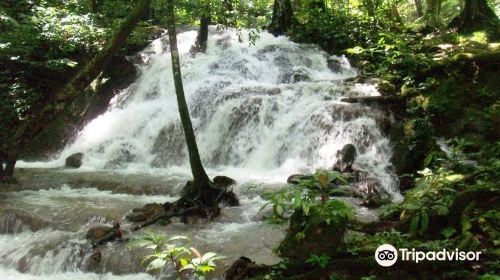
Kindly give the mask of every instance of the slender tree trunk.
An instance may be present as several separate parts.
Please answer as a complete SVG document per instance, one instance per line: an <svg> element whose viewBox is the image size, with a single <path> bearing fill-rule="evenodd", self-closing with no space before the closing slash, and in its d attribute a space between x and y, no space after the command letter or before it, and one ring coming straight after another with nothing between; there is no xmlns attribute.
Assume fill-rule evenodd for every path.
<svg viewBox="0 0 500 280"><path fill-rule="evenodd" d="M200 21L200 26L195 44L193 53L195 53L200 52L205 53L207 48L208 34L208 27L211 21L210 7L206 6L204 11L202 12L205 13L201 16Z"/></svg>
<svg viewBox="0 0 500 280"><path fill-rule="evenodd" d="M90 0L91 12L93 13L97 13L98 9L98 5L97 0Z"/></svg>
<svg viewBox="0 0 500 280"><path fill-rule="evenodd" d="M16 161L16 155L14 154L5 154L7 155L3 155L0 159L0 182L15 182L14 177L14 172ZM5 167L4 169L4 165L5 163Z"/></svg>
<svg viewBox="0 0 500 280"><path fill-rule="evenodd" d="M13 178L16 161L15 157L11 158L6 160L6 166L4 172L4 178Z"/></svg>
<svg viewBox="0 0 500 280"><path fill-rule="evenodd" d="M179 57L176 39L174 5L173 0L167 0L167 11L168 31L173 74L175 89L179 111L187 145L190 164L194 181L194 187L201 187L201 192L203 195L203 188L210 187L210 180L203 167L196 142L195 136L191 121L187 104L184 93Z"/></svg>
<svg viewBox="0 0 500 280"><path fill-rule="evenodd" d="M426 3L426 11L425 16L428 24L432 26L438 26L439 24L439 20L441 5L442 1L440 0L427 0Z"/></svg>
<svg viewBox="0 0 500 280"><path fill-rule="evenodd" d="M2 182L4 177L4 170L3 163L3 159L4 158L0 157L0 182Z"/></svg>
<svg viewBox="0 0 500 280"><path fill-rule="evenodd" d="M276 36L285 34L292 26L294 21L294 18L292 6L290 0L275 0L274 2L272 20L270 25L269 30L272 34Z"/></svg>
<svg viewBox="0 0 500 280"><path fill-rule="evenodd" d="M64 112L65 108L70 105L79 94L88 87L89 84L100 74L103 69L109 62L114 54L125 44L128 37L137 24L140 18L148 8L150 0L139 0L129 15L121 25L116 33L106 44L103 48L91 61L84 65L66 85L58 91L40 106L35 109L31 115L32 117L20 124L0 149L11 154L16 155L36 136L42 131L57 117ZM15 163L15 158L10 160L9 166L13 166ZM11 170L6 168L5 173Z"/></svg>
<svg viewBox="0 0 500 280"><path fill-rule="evenodd" d="M397 5L392 5L391 10L391 15L394 19L394 21L400 24L403 24L403 21L398 10Z"/></svg>
<svg viewBox="0 0 500 280"><path fill-rule="evenodd" d="M465 0L463 8L461 13L450 22L450 27L458 27L460 31L464 31L466 32L473 31L477 29L488 28L498 28L499 23L499 19L495 13L488 4L486 0Z"/></svg>
<svg viewBox="0 0 500 280"><path fill-rule="evenodd" d="M423 15L422 0L416 0L414 1L415 3L416 13L418 18L421 18Z"/></svg>

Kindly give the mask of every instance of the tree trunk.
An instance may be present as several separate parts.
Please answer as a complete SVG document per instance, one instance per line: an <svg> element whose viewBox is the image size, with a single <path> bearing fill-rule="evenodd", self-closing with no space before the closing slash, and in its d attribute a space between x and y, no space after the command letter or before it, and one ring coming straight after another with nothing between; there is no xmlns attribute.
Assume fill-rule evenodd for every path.
<svg viewBox="0 0 500 280"><path fill-rule="evenodd" d="M421 0L416 0L414 1L415 3L416 13L418 18L421 18L423 15L423 11L422 4Z"/></svg>
<svg viewBox="0 0 500 280"><path fill-rule="evenodd" d="M450 27L458 27L459 31L468 32L474 31L479 29L490 28L498 29L499 20L495 13L489 6L486 0L465 0L463 8L461 13L450 22Z"/></svg>
<svg viewBox="0 0 500 280"><path fill-rule="evenodd" d="M426 12L425 14L426 20L429 25L437 27L439 24L439 20L441 5L442 1L440 0L427 0L426 3Z"/></svg>
<svg viewBox="0 0 500 280"><path fill-rule="evenodd" d="M292 6L290 0L275 0L274 2L272 20L270 25L269 30L272 34L276 36L285 34L292 26L294 21L294 18Z"/></svg>
<svg viewBox="0 0 500 280"><path fill-rule="evenodd" d="M4 177L4 169L3 164L3 160L0 156L0 182L2 182Z"/></svg>
<svg viewBox="0 0 500 280"><path fill-rule="evenodd" d="M15 182L14 177L14 172L16 161L16 155L14 154L6 154L0 158L0 182ZM5 164L5 169L3 166L4 162Z"/></svg>
<svg viewBox="0 0 500 280"><path fill-rule="evenodd" d="M403 24L403 21L398 10L397 5L392 5L391 10L391 16L393 17L394 21L398 23L399 24Z"/></svg>
<svg viewBox="0 0 500 280"><path fill-rule="evenodd" d="M204 11L202 12L205 13L201 16L200 21L200 26L195 44L194 49L192 52L194 54L200 52L205 53L207 48L208 32L208 26L211 22L210 7L206 6Z"/></svg>
<svg viewBox="0 0 500 280"><path fill-rule="evenodd" d="M6 165L3 176L5 177L3 178L13 178L15 166L17 160L16 160L14 156L13 158L8 158L6 161Z"/></svg>
<svg viewBox="0 0 500 280"><path fill-rule="evenodd" d="M168 31L172 65L172 69L176 94L180 116L185 136L188 151L189 159L194 181L194 187L202 188L200 190L202 194L204 193L203 188L210 188L210 180L203 167L196 142L195 136L190 117L189 112L184 93L182 79L176 36L174 12L174 5L173 0L167 0L167 11Z"/></svg>
<svg viewBox="0 0 500 280"><path fill-rule="evenodd" d="M90 0L91 12L95 14L96 13L98 12L98 5L97 0Z"/></svg>
<svg viewBox="0 0 500 280"><path fill-rule="evenodd" d="M12 154L17 154L37 135L42 131L71 104L80 93L87 88L90 83L100 74L103 69L109 62L114 54L125 44L128 37L137 24L140 18L148 8L150 0L139 0L129 15L121 25L116 33L106 44L103 48L92 60L85 64L65 86L59 90L45 102L34 110L31 118L21 123L4 144L0 150L12 152Z"/></svg>

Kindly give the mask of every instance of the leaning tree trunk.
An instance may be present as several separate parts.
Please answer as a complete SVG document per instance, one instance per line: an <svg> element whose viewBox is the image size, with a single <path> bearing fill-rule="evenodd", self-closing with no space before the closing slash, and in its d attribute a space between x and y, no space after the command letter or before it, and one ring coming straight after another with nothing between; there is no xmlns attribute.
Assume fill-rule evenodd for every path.
<svg viewBox="0 0 500 280"><path fill-rule="evenodd" d="M487 28L491 28L496 29L499 25L499 20L497 16L493 10L489 6L486 0L465 0L463 8L461 13L450 22L450 27L457 27L460 31L465 32L469 32L480 29Z"/></svg>
<svg viewBox="0 0 500 280"><path fill-rule="evenodd" d="M206 190L211 188L211 182L203 167L196 142L195 136L191 121L187 104L184 93L181 70L180 66L179 55L176 38L174 6L173 0L167 0L167 18L169 41L171 55L172 69L176 94L180 117L184 132L187 146L189 159L193 177L193 186L198 189L202 196L206 195ZM209 204L213 204L208 197L204 198L202 197L202 200L205 205Z"/></svg>
<svg viewBox="0 0 500 280"><path fill-rule="evenodd" d="M294 18L292 6L290 0L275 0L274 2L272 20L270 25L269 30L272 34L276 36L285 34L292 26L294 21Z"/></svg>
<svg viewBox="0 0 500 280"><path fill-rule="evenodd" d="M96 79L103 69L110 61L114 54L125 44L128 37L139 21L142 16L149 6L150 0L138 0L136 5L115 34L105 45L101 51L90 61L84 65L66 85L59 90L45 102L34 110L31 118L21 123L0 149L11 155L8 160L5 175L14 170L15 160L20 151L36 136L48 126L53 120L64 112L65 108L71 104L80 93L88 87L92 81Z"/></svg>

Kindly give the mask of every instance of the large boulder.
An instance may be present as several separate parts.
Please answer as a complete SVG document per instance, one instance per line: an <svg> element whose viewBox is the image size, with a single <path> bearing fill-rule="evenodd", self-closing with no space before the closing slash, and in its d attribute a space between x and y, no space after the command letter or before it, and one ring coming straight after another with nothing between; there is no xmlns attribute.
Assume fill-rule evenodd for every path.
<svg viewBox="0 0 500 280"><path fill-rule="evenodd" d="M65 167L70 168L79 168L82 164L83 157L83 153L78 152L80 153L75 153L66 158L65 163Z"/></svg>
<svg viewBox="0 0 500 280"><path fill-rule="evenodd" d="M356 148L353 144L346 144L341 150L337 152L337 161L334 166L334 169L343 172L348 172L352 171L352 164L353 164L355 160L357 155Z"/></svg>

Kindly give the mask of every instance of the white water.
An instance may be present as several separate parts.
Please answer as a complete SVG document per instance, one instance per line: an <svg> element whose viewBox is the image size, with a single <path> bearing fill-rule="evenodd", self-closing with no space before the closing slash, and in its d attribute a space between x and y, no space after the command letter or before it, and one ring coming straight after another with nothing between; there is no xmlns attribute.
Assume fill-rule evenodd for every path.
<svg viewBox="0 0 500 280"><path fill-rule="evenodd" d="M207 53L193 57L188 54L196 36L196 31L181 33L178 37L185 90L201 156L210 173L221 173L234 177L240 181L259 181L269 183L283 183L288 176L294 173L311 172L318 168L331 168L336 160L336 154L345 144L352 143L357 147L358 155L355 165L373 177L378 178L388 193L397 196L398 183L390 164L391 149L387 137L381 132L378 122L385 117L381 111L360 105L340 102L343 96L371 96L379 94L373 86L344 83L345 79L355 76L356 72L345 59L329 56L315 46L295 44L284 37L276 38L263 31L253 47L247 42L238 42L234 29L219 31L211 29ZM182 169L188 172L185 147L176 104L168 47L164 39L158 39L145 51L140 54L144 62L140 67L142 73L134 84L114 98L108 111L88 124L73 144L68 147L51 163L21 163L20 166L61 166L67 156L75 152L85 153L83 170L116 169L127 172L148 172ZM329 67L328 61L337 65L333 72Z"/></svg>

